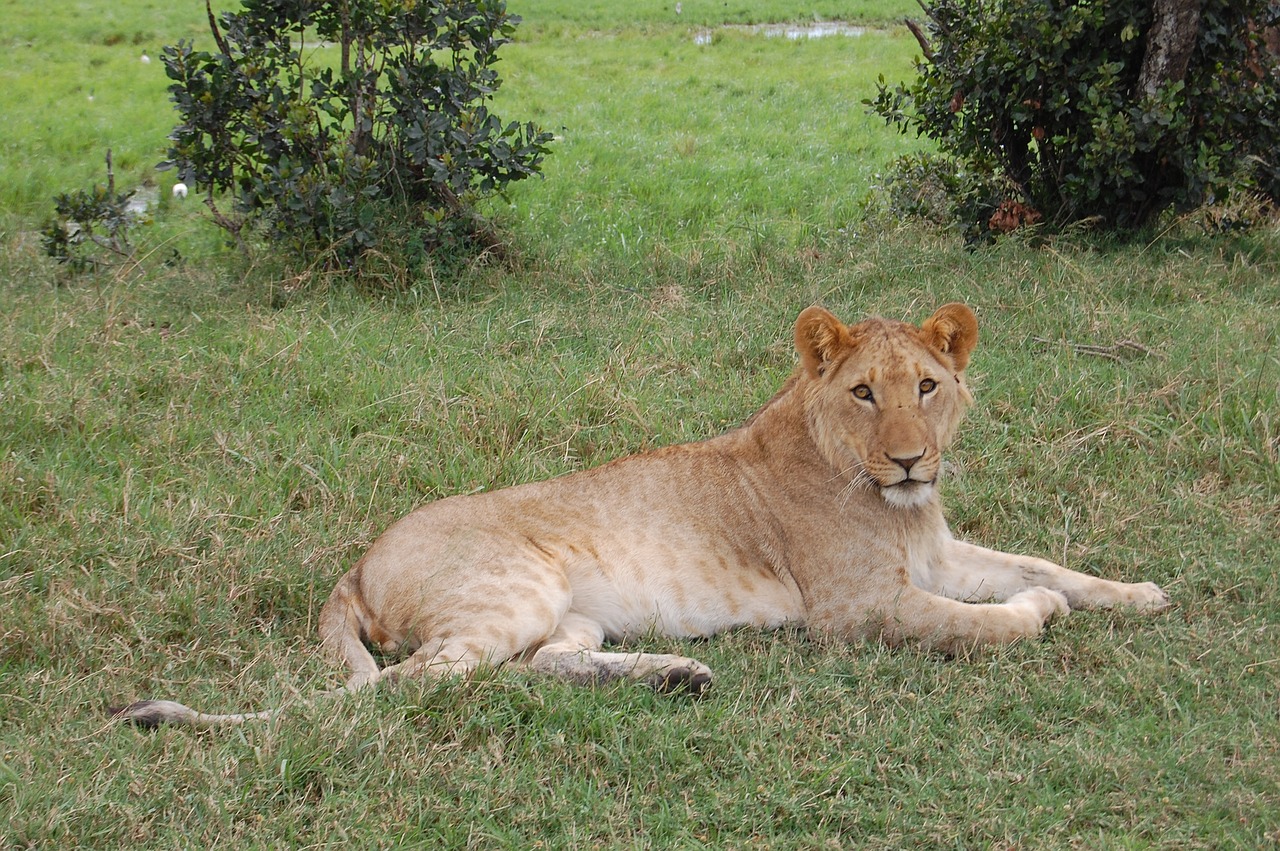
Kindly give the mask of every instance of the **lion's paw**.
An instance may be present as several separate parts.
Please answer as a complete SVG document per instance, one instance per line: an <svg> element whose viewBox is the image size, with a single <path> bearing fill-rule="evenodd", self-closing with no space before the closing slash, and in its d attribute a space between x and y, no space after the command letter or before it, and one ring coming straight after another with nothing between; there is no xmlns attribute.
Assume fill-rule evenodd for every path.
<svg viewBox="0 0 1280 851"><path fill-rule="evenodd" d="M1006 604L1019 607L1029 608L1036 614L1039 625L1043 625L1055 616L1067 614L1070 610L1066 596L1060 591L1040 586L1036 586L1022 591L1009 598Z"/></svg>
<svg viewBox="0 0 1280 851"><path fill-rule="evenodd" d="M1142 612L1158 612L1167 609L1171 603L1168 593L1154 583L1147 582L1143 583L1132 583L1126 585L1122 601L1124 605L1130 606Z"/></svg>
<svg viewBox="0 0 1280 851"><path fill-rule="evenodd" d="M665 694L685 693L695 697L701 697L712 685L712 674L710 669L705 665L692 659L680 659L680 660L650 675L644 682L657 691Z"/></svg>
<svg viewBox="0 0 1280 851"><path fill-rule="evenodd" d="M353 674L348 680L343 689L348 692L353 692L369 686L379 681L381 672L376 670L371 672L361 672ZM387 678L394 683L394 675Z"/></svg>

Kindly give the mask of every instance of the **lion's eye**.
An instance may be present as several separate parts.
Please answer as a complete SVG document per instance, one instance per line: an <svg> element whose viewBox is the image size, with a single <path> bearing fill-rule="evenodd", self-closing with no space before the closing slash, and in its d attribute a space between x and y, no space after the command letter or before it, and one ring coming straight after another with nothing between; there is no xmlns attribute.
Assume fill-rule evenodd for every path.
<svg viewBox="0 0 1280 851"><path fill-rule="evenodd" d="M921 381L919 385L919 389L922 395L926 395L934 391L937 386L937 381L927 378Z"/></svg>
<svg viewBox="0 0 1280 851"><path fill-rule="evenodd" d="M861 384L854 387L851 392L858 399L866 401L871 401L873 398L872 390L865 384Z"/></svg>

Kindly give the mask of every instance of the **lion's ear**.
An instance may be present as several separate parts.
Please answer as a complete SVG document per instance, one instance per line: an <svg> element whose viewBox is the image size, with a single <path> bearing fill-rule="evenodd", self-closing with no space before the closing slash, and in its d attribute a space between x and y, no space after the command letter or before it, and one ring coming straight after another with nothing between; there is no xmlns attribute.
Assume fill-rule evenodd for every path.
<svg viewBox="0 0 1280 851"><path fill-rule="evenodd" d="M843 349L850 344L849 334L845 325L826 309L816 306L811 306L803 311L798 317L795 328L795 344L807 374L815 377L823 373L825 365L832 363Z"/></svg>
<svg viewBox="0 0 1280 851"><path fill-rule="evenodd" d="M950 303L941 307L927 320L920 326L927 344L940 352L948 355L954 363L957 372L963 371L967 366L970 356L978 341L978 324L974 311L962 303Z"/></svg>

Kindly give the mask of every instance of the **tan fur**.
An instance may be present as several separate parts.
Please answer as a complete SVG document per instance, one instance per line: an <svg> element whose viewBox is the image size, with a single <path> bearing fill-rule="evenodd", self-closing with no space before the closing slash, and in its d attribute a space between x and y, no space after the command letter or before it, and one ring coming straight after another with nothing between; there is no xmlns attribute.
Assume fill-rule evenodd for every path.
<svg viewBox="0 0 1280 851"><path fill-rule="evenodd" d="M1127 605L1149 610L1164 609L1168 598L1156 585L1103 581L1036 558L1011 555L955 541L942 515L937 489L942 457L971 398L963 375L978 336L976 317L965 305L948 304L919 326L875 318L847 327L821 307L807 308L796 321L795 340L801 365L782 390L740 428L710 440L628 457L588 471L489 493L452 497L421 507L389 528L339 583L319 616L322 646L351 670L346 692L389 677L465 673L481 665L512 664L586 684L622 678L702 692L712 672L696 660L670 655L602 651L603 642L657 634L675 637L709 636L740 625L768 629L792 623L845 642L879 637L893 644L912 642L949 653L1036 636L1049 618L1070 608ZM235 723L268 714L208 716L169 702L143 701L121 715L139 722ZM366 645L408 658L381 670Z"/></svg>

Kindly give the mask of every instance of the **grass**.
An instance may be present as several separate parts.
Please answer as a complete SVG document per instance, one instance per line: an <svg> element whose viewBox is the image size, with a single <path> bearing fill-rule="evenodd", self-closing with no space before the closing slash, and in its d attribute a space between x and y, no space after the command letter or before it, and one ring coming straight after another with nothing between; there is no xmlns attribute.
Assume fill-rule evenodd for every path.
<svg viewBox="0 0 1280 851"><path fill-rule="evenodd" d="M858 222L870 182L904 144L860 105L881 69L908 73L909 38L874 36L789 41L728 32L710 45L698 45L682 30L613 39L590 34L553 42L514 45L509 54L508 98L529 92L526 108L539 123L559 131L554 155L547 160L546 179L514 187L508 214L537 245L553 245L581 262L604 255L630 260L658 255L702 256L732 245L763 241L815 245Z"/></svg>
<svg viewBox="0 0 1280 851"><path fill-rule="evenodd" d="M948 235L860 218L858 204L898 140L864 116L858 103L877 72L906 73L912 44L890 35L797 44L727 33L710 46L692 45L688 22L663 22L658 5L525 4L526 36L505 55L504 111L566 129L544 180L523 185L495 209L526 260L373 297L321 282L296 288L263 258L249 264L219 252L191 207L162 206L153 240L179 246L188 263L60 284L29 236L50 196L99 176L103 140L143 164L163 154L163 85L120 83L121 109L79 122L7 93L75 74L73 58L123 32L119 69L134 70L132 35L200 25L197 6L164 24L142 1L61 12L66 43L23 18L50 61L13 51L4 61L4 153L32 167L0 170L4 251L0 253L0 792L3 847L872 847L1260 847L1280 842L1279 676L1280 352L1275 321L1279 235L1274 228L1212 240L1181 224L1144 244L1117 247L1081 237L968 251ZM583 690L501 671L466 682L409 683L338 703L298 701L339 678L315 653L314 617L336 578L390 521L424 500L576 470L630 452L705 436L742 421L791 370L790 324L801 307L818 300L848 319L873 312L918 319L951 298L977 307L984 334L972 368L978 401L953 452L946 497L956 534L1118 579L1160 581L1175 599L1168 614L1074 613L1034 641L961 662L875 646L823 646L800 633L741 632L694 644L653 638L636 646L697 656L717 671L716 690L699 702L662 698L630 686ZM101 706L146 696L174 697L213 711L291 705L279 721L216 735L108 727ZM779 2L768 17L806 19L813 10ZM133 115L156 115L152 130L128 123Z"/></svg>
<svg viewBox="0 0 1280 851"><path fill-rule="evenodd" d="M155 175L149 169L165 156L165 137L174 123L166 92L167 81L158 57L161 46L206 35L200 4L171 4L137 1L116 6L82 2L51 6L3 0L5 58L0 63L0 113L6 117L0 128L0 162L5 163L0 186L0 222L16 214L26 220L51 215L51 194L105 182L103 159L107 147L113 149L117 175L133 175L138 183Z"/></svg>

